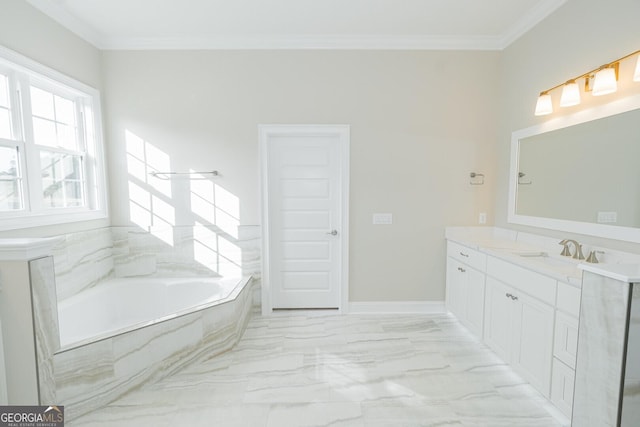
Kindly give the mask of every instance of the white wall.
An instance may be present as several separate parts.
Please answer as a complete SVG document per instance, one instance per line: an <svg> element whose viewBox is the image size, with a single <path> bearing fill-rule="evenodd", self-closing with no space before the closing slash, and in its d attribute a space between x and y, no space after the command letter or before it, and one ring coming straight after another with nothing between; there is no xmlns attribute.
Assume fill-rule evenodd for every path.
<svg viewBox="0 0 640 427"><path fill-rule="evenodd" d="M130 224L129 181L135 181L127 171L127 140L140 138L166 154L174 171L218 169L223 175L214 181L239 198L241 225L258 225L260 218L259 191L258 124L273 123L351 124L351 222L350 261L351 301L444 300L444 226L476 223L478 212L493 214L494 146L496 141L498 69L499 52L331 51L109 51L103 53L111 191L112 224ZM189 225L189 199L174 192L165 200L177 225ZM393 212L393 226L371 226L373 212ZM482 187L470 187L468 173L473 171L486 173L488 182Z"/></svg>
<svg viewBox="0 0 640 427"><path fill-rule="evenodd" d="M77 36L22 0L0 0L0 45L13 50L27 57L99 90L102 86L101 59L101 51ZM17 230L0 233L0 237L21 237L46 236L109 225L107 219L80 223Z"/></svg>
<svg viewBox="0 0 640 427"><path fill-rule="evenodd" d="M507 201L511 132L555 118L562 114L569 114L623 97L640 92L640 84L621 80L616 94L599 97L585 96L581 105L556 111L551 116L535 117L533 113L538 93L608 62L639 49L638 20L640 13L640 3L636 0L618 0L607 2L596 0L569 0L565 5L502 52L502 63L500 68L502 73L500 94L501 100L500 118L501 122L497 155L499 180L497 188L496 225L562 238L568 237L569 233L507 224ZM605 246L640 253L640 245L579 235L573 235L582 243ZM553 95L559 99L559 91Z"/></svg>

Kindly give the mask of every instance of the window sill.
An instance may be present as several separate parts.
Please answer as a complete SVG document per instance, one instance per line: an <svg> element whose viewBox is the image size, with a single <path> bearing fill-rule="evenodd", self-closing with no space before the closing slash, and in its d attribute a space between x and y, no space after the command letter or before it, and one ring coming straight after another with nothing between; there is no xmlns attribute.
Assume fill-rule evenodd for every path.
<svg viewBox="0 0 640 427"><path fill-rule="evenodd" d="M105 210L96 210L94 211L68 212L39 214L24 214L20 216L0 216L0 231L6 231L64 224L82 222L109 218Z"/></svg>

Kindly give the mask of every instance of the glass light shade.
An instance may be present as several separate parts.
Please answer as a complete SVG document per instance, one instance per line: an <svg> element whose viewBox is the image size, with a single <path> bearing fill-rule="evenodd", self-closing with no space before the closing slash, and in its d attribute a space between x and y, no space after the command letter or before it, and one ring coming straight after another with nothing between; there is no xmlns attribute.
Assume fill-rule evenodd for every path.
<svg viewBox="0 0 640 427"><path fill-rule="evenodd" d="M616 72L614 68L605 68L598 71L595 75L593 90L593 96L599 96L609 94L617 91Z"/></svg>
<svg viewBox="0 0 640 427"><path fill-rule="evenodd" d="M565 84L562 91L560 102L560 106L565 107L573 106L579 104L581 100L580 95L580 90L578 85L574 80L572 82Z"/></svg>
<svg viewBox="0 0 640 427"><path fill-rule="evenodd" d="M640 56L639 54L637 61L634 74L633 81L640 82Z"/></svg>
<svg viewBox="0 0 640 427"><path fill-rule="evenodd" d="M536 116L539 116L551 114L553 111L551 96L548 94L540 94L536 104L535 113Z"/></svg>

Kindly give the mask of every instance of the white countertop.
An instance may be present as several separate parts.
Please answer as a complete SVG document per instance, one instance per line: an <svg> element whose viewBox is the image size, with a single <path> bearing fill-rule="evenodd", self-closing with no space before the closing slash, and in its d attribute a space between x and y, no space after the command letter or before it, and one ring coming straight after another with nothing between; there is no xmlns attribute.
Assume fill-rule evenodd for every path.
<svg viewBox="0 0 640 427"><path fill-rule="evenodd" d="M584 256L588 256L589 250L597 250L600 263L593 264L560 255L561 247L558 239L496 227L447 227L445 236L447 240L453 241L487 254L581 288L583 270L621 281L631 283L640 283L640 255L599 247L588 247L583 249Z"/></svg>
<svg viewBox="0 0 640 427"><path fill-rule="evenodd" d="M640 265L636 264L580 264L578 268L585 271L593 273L627 283L640 283Z"/></svg>
<svg viewBox="0 0 640 427"><path fill-rule="evenodd" d="M51 251L54 245L61 241L63 237L36 238L10 238L0 239L0 261L25 261L51 255Z"/></svg>
<svg viewBox="0 0 640 427"><path fill-rule="evenodd" d="M472 230L468 228L462 229L449 228L446 235L447 239L500 259L572 285L578 287L582 286L582 272L578 267L583 261L558 255L561 247L552 247L557 251L551 252L548 246L541 245L535 241L518 241L514 233L506 232L495 233L495 229L490 233L481 229ZM557 242L552 243L557 246Z"/></svg>

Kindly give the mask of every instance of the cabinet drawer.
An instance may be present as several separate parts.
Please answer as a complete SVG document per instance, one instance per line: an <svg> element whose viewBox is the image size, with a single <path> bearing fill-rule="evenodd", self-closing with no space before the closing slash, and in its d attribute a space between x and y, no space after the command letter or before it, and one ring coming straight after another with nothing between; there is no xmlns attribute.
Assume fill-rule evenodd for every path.
<svg viewBox="0 0 640 427"><path fill-rule="evenodd" d="M556 407L561 410L562 413L569 418L571 418L575 378L575 371L558 360L554 358L553 363L552 383L551 392L551 400Z"/></svg>
<svg viewBox="0 0 640 427"><path fill-rule="evenodd" d="M488 256L486 263L486 270L487 274L496 278L507 284L551 305L555 306L556 292L556 280L550 278L518 266L501 260L494 257Z"/></svg>
<svg viewBox="0 0 640 427"><path fill-rule="evenodd" d="M562 282L558 282L557 297L557 308L562 311L575 317L579 317L580 306L581 290L578 288Z"/></svg>
<svg viewBox="0 0 640 427"><path fill-rule="evenodd" d="M577 352L578 332L578 319L567 315L561 312L557 311L556 316L554 336L554 356L575 370L575 365Z"/></svg>
<svg viewBox="0 0 640 427"><path fill-rule="evenodd" d="M447 255L464 263L484 273L486 266L486 255L468 247L449 241L447 245Z"/></svg>

